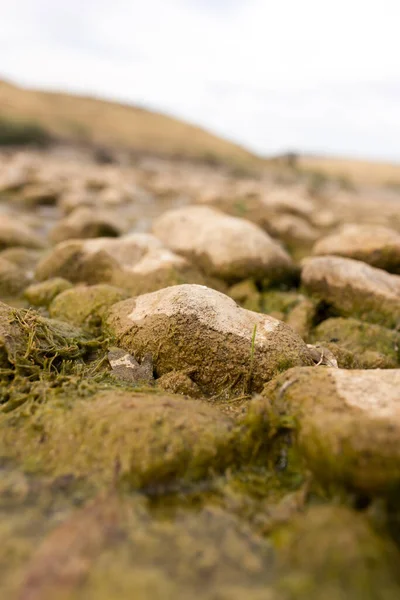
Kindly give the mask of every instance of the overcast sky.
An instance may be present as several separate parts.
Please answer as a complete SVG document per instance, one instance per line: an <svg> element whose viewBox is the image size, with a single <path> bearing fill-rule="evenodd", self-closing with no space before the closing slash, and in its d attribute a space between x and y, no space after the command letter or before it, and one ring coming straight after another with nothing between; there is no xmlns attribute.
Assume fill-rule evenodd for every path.
<svg viewBox="0 0 400 600"><path fill-rule="evenodd" d="M400 160L400 0L0 0L0 76L23 84L88 93L140 104L192 121L263 154L292 150Z"/></svg>

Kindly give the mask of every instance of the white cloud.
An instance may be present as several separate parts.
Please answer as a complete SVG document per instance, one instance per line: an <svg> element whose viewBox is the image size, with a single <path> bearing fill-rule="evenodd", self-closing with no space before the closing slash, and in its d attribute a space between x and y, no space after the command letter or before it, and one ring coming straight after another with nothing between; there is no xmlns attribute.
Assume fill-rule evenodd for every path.
<svg viewBox="0 0 400 600"><path fill-rule="evenodd" d="M399 0L339 0L328 2L317 0L245 0L146 0L88 0L84 2L56 0L15 0L11 3L0 0L3 27L0 34L3 75L34 85L68 89L141 103L195 121L264 154L290 148L400 159L400 51L398 39Z"/></svg>

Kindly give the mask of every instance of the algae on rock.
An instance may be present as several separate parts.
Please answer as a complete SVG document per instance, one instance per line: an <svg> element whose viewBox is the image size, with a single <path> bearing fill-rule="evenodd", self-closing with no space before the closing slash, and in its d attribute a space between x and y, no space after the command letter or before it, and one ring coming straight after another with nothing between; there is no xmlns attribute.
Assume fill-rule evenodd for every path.
<svg viewBox="0 0 400 600"><path fill-rule="evenodd" d="M160 377L172 371L191 370L191 378L206 395L226 397L261 391L263 384L279 373L293 366L314 365L307 346L295 332L283 323L271 317L242 309L230 298L214 290L199 285L183 285L172 287L124 301L113 306L105 320L105 330L118 346L134 354L139 361L148 353L152 353L156 375Z"/></svg>

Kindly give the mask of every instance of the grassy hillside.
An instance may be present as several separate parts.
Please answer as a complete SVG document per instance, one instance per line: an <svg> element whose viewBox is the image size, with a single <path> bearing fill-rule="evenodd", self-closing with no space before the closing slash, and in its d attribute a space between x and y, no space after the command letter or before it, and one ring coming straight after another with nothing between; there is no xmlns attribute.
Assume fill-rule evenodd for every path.
<svg viewBox="0 0 400 600"><path fill-rule="evenodd" d="M0 80L0 118L29 121L42 126L54 135L70 139L102 145L123 147L146 152L170 155L182 155L188 157L227 162L239 165L245 165L262 161L239 146L218 137L202 129L173 118L132 106L90 98L61 93L53 93L21 88Z"/></svg>
<svg viewBox="0 0 400 600"><path fill-rule="evenodd" d="M308 157L304 156L299 159L298 165L301 170L320 173L329 178L342 178L354 183L366 185L400 188L400 164L392 163L367 161L352 159L347 159L323 157Z"/></svg>
<svg viewBox="0 0 400 600"><path fill-rule="evenodd" d="M117 147L170 156L183 156L188 158L227 163L240 169L257 168L268 165L269 169L286 170L285 163L278 160L263 160L239 146L183 121L133 106L62 93L53 93L22 88L0 80L0 131L8 128L8 122L30 124L32 137L45 137L44 132L69 140L109 147ZM299 171L325 177L342 178L356 184L379 185L387 187L400 188L400 164L394 164L345 159L311 157L301 156L297 164Z"/></svg>

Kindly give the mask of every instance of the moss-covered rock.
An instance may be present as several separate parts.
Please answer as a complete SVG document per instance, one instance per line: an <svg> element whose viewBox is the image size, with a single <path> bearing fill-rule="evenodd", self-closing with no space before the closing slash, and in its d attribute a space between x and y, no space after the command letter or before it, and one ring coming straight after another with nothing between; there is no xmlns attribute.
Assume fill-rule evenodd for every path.
<svg viewBox="0 0 400 600"><path fill-rule="evenodd" d="M42 259L37 266L35 273L35 278L39 281L44 281L48 279L59 277L63 278L73 283L85 283L89 285L94 285L98 283L111 283L120 269L118 263L109 254L104 251L100 251L89 254L85 252L80 241L70 241L59 244Z"/></svg>
<svg viewBox="0 0 400 600"><path fill-rule="evenodd" d="M314 341L322 341L332 342L349 351L356 357L360 368L370 369L373 368L395 368L399 365L400 335L398 331L390 330L380 326L363 322L350 318L346 319L342 318L332 318L324 321L314 329L312 337Z"/></svg>
<svg viewBox="0 0 400 600"><path fill-rule="evenodd" d="M199 398L203 395L201 390L198 385L194 382L186 372L181 371L179 372L171 372L164 375L157 380L157 385L166 392L188 396L194 398Z"/></svg>
<svg viewBox="0 0 400 600"><path fill-rule="evenodd" d="M400 276L390 274L385 271L370 266L365 263L346 258L330 256L305 259L302 274L302 284L309 293L318 299L323 301L335 311L337 315L354 317L389 327L395 327L400 321Z"/></svg>
<svg viewBox="0 0 400 600"><path fill-rule="evenodd" d="M266 385L262 398L254 400L250 406L247 418L253 426L262 428L275 415L286 416L296 431L297 447L309 466L321 481L339 483L366 493L379 493L400 484L400 409L399 398L400 370L376 370L370 371L318 368L312 369L293 369Z"/></svg>
<svg viewBox="0 0 400 600"><path fill-rule="evenodd" d="M10 298L19 296L27 285L29 284L29 279L24 271L11 262L5 259L0 257L0 298L4 300Z"/></svg>
<svg viewBox="0 0 400 600"><path fill-rule="evenodd" d="M77 510L72 511L58 524L52 523L52 529L42 532L39 546L32 549L32 543L27 534L26 555L19 559L21 566L15 592L17 597L35 600L51 600L62 597L77 600L107 600L114 597L120 600L164 600L168 599L185 600L195 597L204 600L273 600L274 596L269 588L273 558L271 543L253 533L249 527L223 509L210 506L196 511L178 510L166 517L153 514L148 502L142 497L124 498L114 492L100 495ZM9 551L13 546L8 536L4 544ZM26 523L20 523L20 530L26 530ZM15 600L15 596L6 596L10 600Z"/></svg>
<svg viewBox="0 0 400 600"><path fill-rule="evenodd" d="M100 393L90 400L77 400L73 402L48 402L42 405L28 418L19 417L12 428L7 421L0 424L0 442L1 454L18 460L27 470L60 476L72 473L76 476L90 477L102 483L112 482L117 470L119 478L135 487L160 486L173 483L180 479L197 480L236 463L241 456L234 446L235 430L234 421L217 410L197 401L170 396L150 395L112 391Z"/></svg>
<svg viewBox="0 0 400 600"><path fill-rule="evenodd" d="M56 296L71 288L72 284L67 280L60 277L56 277L46 281L30 285L29 287L25 289L24 296L31 305L48 307L50 303L54 300Z"/></svg>
<svg viewBox="0 0 400 600"><path fill-rule="evenodd" d="M125 292L112 286L105 284L90 286L77 286L59 293L50 304L49 309L50 316L57 319L63 320L86 329L97 330L101 327L102 319L109 308L127 297Z"/></svg>
<svg viewBox="0 0 400 600"><path fill-rule="evenodd" d="M206 277L185 259L164 248L156 238L143 234L137 234L114 240L104 238L82 241L75 240L59 244L46 256L38 264L35 275L37 280L42 281L60 276L74 283L84 283L91 285L106 283L121 288L133 296L151 292L166 287L183 283L209 284L220 289L224 288L222 283Z"/></svg>
<svg viewBox="0 0 400 600"><path fill-rule="evenodd" d="M275 289L266 291L262 295L262 310L265 314L274 315L280 314L284 318L289 314L292 309L296 307L303 297L296 291L288 291L274 290Z"/></svg>
<svg viewBox="0 0 400 600"><path fill-rule="evenodd" d="M28 401L42 401L58 389L63 391L63 386L68 384L68 373L83 371L84 362L99 346L98 342L94 341L80 329L64 322L45 318L30 310L22 310L0 303L0 410L7 412ZM78 387L82 379L75 375L73 379L76 385L71 387ZM85 385L90 388L90 381L86 381Z"/></svg>
<svg viewBox="0 0 400 600"><path fill-rule="evenodd" d="M11 247L21 247L37 249L45 247L45 243L39 236L23 223L19 220L2 214L0 220L0 250L1 250Z"/></svg>
<svg viewBox="0 0 400 600"><path fill-rule="evenodd" d="M341 344L329 342L323 342L325 347L329 349L335 357L338 363L339 368L348 369L357 369L362 368L359 360L357 355L348 349L343 347Z"/></svg>
<svg viewBox="0 0 400 600"><path fill-rule="evenodd" d="M296 305L290 310L285 319L285 322L304 340L308 341L313 323L317 315L318 309L318 304L311 299L306 297L301 297Z"/></svg>
<svg viewBox="0 0 400 600"><path fill-rule="evenodd" d="M244 308L256 312L261 312L262 306L262 298L261 294L253 280L245 280L234 285L229 288L228 295Z"/></svg>
<svg viewBox="0 0 400 600"><path fill-rule="evenodd" d="M388 537L377 534L365 516L346 507L322 505L309 508L303 515L295 517L289 524L274 536L277 553L278 570L281 572L275 589L286 599L295 600L318 600L322 598L329 600L377 600L381 598L393 600L400 594L400 583L397 573L397 567L399 556L397 549Z"/></svg>
<svg viewBox="0 0 400 600"><path fill-rule="evenodd" d="M117 345L132 353L140 361L148 351L153 357L156 376L160 377L172 371L191 370L191 379L207 394L235 395L261 390L264 383L279 373L295 365L313 365L308 349L302 340L285 324L268 316L248 311L237 306L233 300L214 290L199 285L183 285L171 287L122 302L112 308L105 322L106 332L114 339Z"/></svg>
<svg viewBox="0 0 400 600"><path fill-rule="evenodd" d="M35 270L36 265L42 256L43 252L39 250L29 249L21 247L10 247L0 252L0 257L9 261L28 273Z"/></svg>
<svg viewBox="0 0 400 600"><path fill-rule="evenodd" d="M317 312L317 302L295 291L285 291L272 289L263 293L261 304L262 312L283 320L297 333L305 340L307 340L314 320Z"/></svg>

